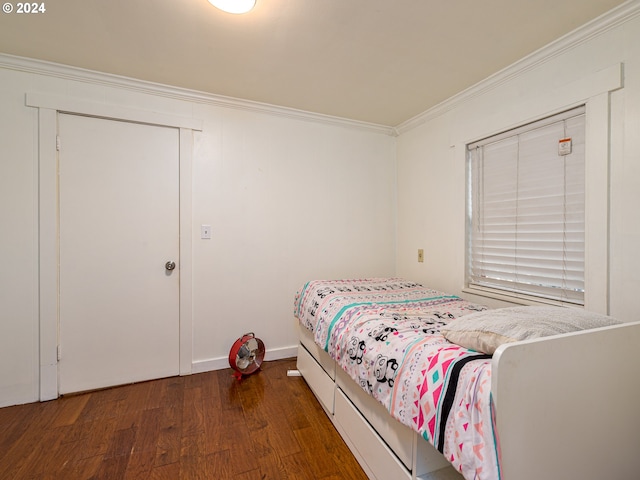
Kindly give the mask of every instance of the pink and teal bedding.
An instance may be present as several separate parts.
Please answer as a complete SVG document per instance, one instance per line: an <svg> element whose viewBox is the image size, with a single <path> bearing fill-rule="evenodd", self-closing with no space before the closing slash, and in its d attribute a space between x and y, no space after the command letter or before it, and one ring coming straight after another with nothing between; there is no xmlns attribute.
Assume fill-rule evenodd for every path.
<svg viewBox="0 0 640 480"><path fill-rule="evenodd" d="M301 325L313 332L315 341L368 393L385 406L392 416L421 435L441 452L467 480L499 479L496 441L494 437L490 392L491 380L491 357L450 343L439 332L441 327L463 315L484 310L486 307L468 302L459 297L426 288L416 283L397 278L352 280L312 281L305 284L296 294L294 312Z"/></svg>

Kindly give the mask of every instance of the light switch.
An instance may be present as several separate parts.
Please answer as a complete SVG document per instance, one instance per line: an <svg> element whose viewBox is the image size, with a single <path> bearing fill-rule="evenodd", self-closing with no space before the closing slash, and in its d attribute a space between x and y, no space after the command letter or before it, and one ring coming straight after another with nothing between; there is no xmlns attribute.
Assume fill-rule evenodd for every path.
<svg viewBox="0 0 640 480"><path fill-rule="evenodd" d="M201 239L211 239L212 231L211 225L201 225Z"/></svg>

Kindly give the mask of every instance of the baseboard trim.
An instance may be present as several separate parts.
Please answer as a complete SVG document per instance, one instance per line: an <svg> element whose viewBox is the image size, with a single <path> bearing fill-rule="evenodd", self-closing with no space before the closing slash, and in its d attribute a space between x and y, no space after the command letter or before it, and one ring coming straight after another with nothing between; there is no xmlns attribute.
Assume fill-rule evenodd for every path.
<svg viewBox="0 0 640 480"><path fill-rule="evenodd" d="M193 361L191 372L193 374L229 368L228 356L220 357L204 360ZM293 346L287 347L266 350L264 361L269 361L295 357L297 356L297 346Z"/></svg>

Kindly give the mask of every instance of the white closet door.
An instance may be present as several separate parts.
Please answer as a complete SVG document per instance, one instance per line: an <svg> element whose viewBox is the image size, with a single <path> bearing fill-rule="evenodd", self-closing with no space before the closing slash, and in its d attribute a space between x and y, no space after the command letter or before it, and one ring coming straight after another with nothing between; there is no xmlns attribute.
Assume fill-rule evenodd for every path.
<svg viewBox="0 0 640 480"><path fill-rule="evenodd" d="M60 142L59 161L59 309L59 391L63 394L179 374L179 134L178 129L74 115L60 114L58 120ZM175 270L166 269L166 262L175 262Z"/></svg>

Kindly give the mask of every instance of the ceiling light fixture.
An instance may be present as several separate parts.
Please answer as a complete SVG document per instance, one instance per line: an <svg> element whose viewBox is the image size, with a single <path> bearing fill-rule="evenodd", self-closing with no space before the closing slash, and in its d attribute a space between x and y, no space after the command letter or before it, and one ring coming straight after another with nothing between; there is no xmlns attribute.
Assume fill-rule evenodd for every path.
<svg viewBox="0 0 640 480"><path fill-rule="evenodd" d="M254 8L256 0L208 0L212 5L219 9L229 13L236 14L243 14L248 12Z"/></svg>

